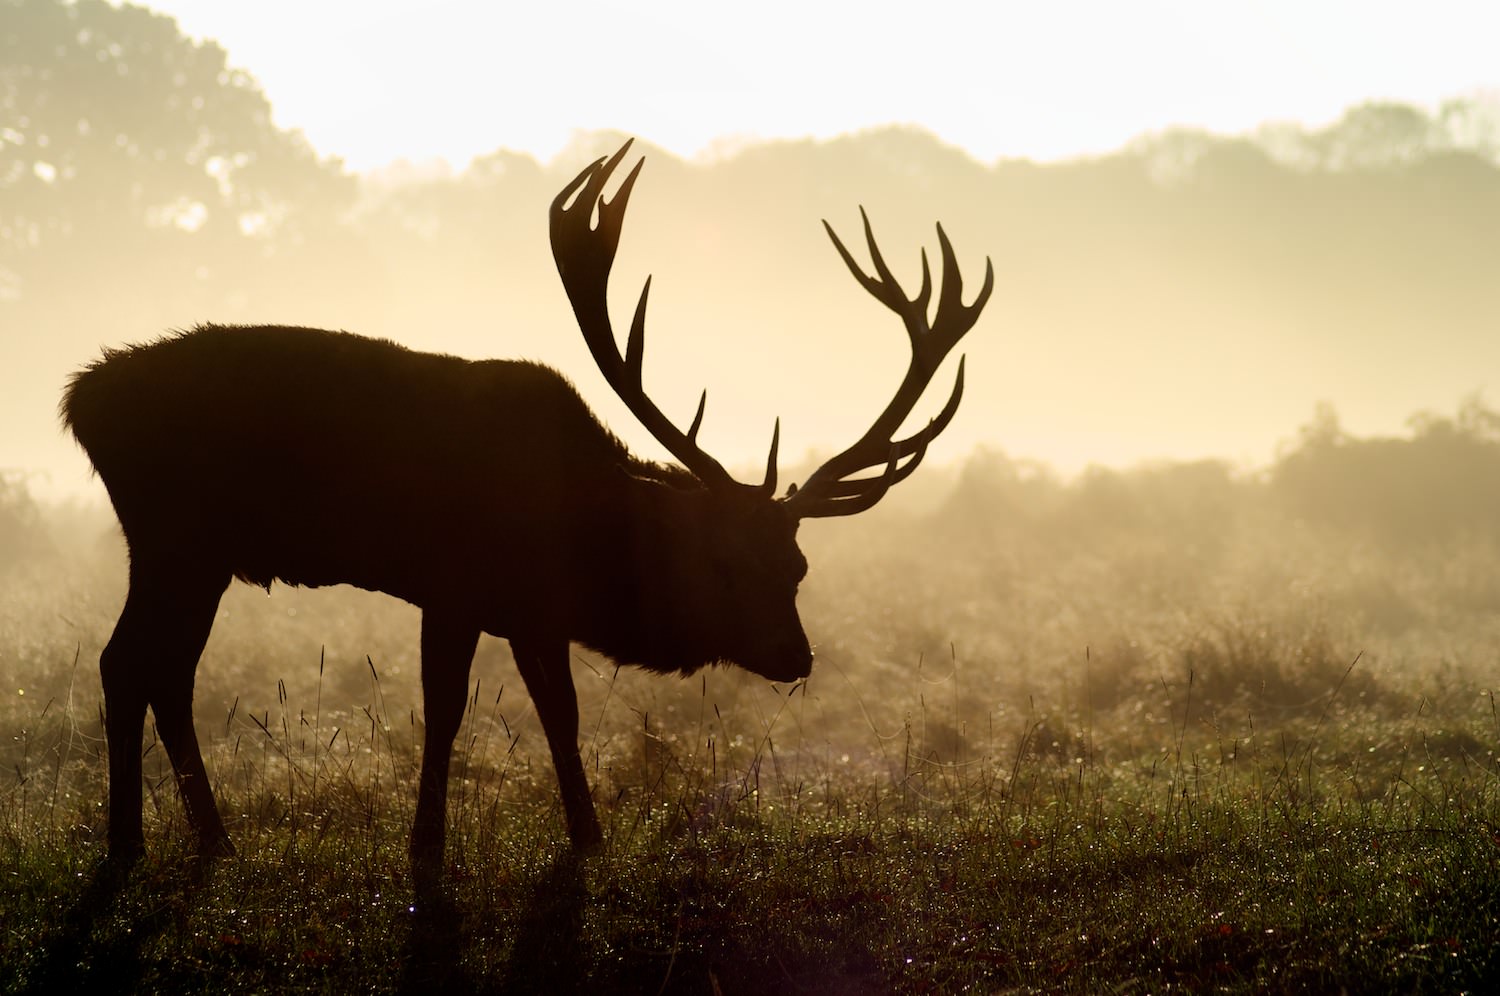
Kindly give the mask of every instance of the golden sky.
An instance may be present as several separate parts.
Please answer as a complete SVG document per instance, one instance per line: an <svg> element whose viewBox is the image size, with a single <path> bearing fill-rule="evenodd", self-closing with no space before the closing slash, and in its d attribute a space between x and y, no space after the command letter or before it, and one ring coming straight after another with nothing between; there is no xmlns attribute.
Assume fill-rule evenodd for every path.
<svg viewBox="0 0 1500 996"><path fill-rule="evenodd" d="M503 147L549 157L578 129L632 132L685 157L738 137L820 137L891 122L919 124L986 161L1005 155L1047 159L1108 151L1142 132L1179 124L1241 132L1271 119L1321 124L1366 99L1391 99L1431 106L1448 97L1500 86L1493 40L1500 37L1500 4L1471 0L1262 0L1132 0L860 2L653 0L631 4L590 0L561 4L483 0L267 0L243 5L214 0L159 0L148 5L176 17L187 34L220 40L234 63L259 77L282 125L302 129L321 152L341 156L355 169L442 156L460 168L471 156Z"/></svg>

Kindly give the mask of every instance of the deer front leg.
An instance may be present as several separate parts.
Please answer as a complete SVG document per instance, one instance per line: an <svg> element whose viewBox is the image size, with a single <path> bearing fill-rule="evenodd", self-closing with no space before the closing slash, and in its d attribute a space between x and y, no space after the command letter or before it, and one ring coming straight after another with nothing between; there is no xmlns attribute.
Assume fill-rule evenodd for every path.
<svg viewBox="0 0 1500 996"><path fill-rule="evenodd" d="M578 745L578 706L570 668L567 640L539 641L512 638L510 642L518 668L535 706L549 745L559 783L569 835L575 849L581 852L597 851L602 841L602 832L596 816Z"/></svg>
<svg viewBox="0 0 1500 996"><path fill-rule="evenodd" d="M425 715L425 735L417 803L410 847L413 870L419 881L432 881L441 870L445 840L445 811L452 744L460 726L467 697L470 669L480 630L476 627L431 610L423 611L421 639L421 675Z"/></svg>

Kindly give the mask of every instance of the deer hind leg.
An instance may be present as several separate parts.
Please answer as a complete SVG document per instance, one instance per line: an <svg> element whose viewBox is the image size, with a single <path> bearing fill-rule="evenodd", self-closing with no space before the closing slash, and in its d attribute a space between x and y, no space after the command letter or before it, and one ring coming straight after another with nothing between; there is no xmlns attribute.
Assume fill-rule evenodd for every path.
<svg viewBox="0 0 1500 996"><path fill-rule="evenodd" d="M480 632L479 628L427 609L423 614L421 636L421 675L425 716L424 749L411 842L411 859L419 884L433 880L441 868L445 839L445 813L452 743L459 729L468 695L469 673Z"/></svg>
<svg viewBox="0 0 1500 996"><path fill-rule="evenodd" d="M578 744L578 706L570 668L568 641L534 641L514 638L510 641L518 668L535 706L548 741L560 788L569 834L575 849L584 852L597 850L603 838L584 770Z"/></svg>
<svg viewBox="0 0 1500 996"><path fill-rule="evenodd" d="M195 667L211 628L220 596L227 585L227 577L190 582L187 575L175 572L160 576L134 568L125 607L101 658L109 768L109 843L112 856L129 860L142 853L141 749L146 706L150 704L161 739L171 762L188 820L198 837L200 849L207 854L233 853L215 803L193 726L192 702Z"/></svg>

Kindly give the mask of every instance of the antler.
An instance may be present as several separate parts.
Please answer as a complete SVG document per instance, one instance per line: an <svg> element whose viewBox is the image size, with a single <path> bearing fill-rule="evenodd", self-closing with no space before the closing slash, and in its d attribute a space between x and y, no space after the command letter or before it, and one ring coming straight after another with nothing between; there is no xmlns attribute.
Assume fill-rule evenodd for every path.
<svg viewBox="0 0 1500 996"><path fill-rule="evenodd" d="M633 143L628 140L611 158L596 160L561 191L550 206L550 234L554 258L584 338L604 378L629 409L663 446L712 491L750 487L769 496L775 493L779 419L773 435L764 483L747 486L733 479L718 461L698 447L695 439L704 415L706 391L701 395L693 422L684 435L645 394L642 384L645 315L651 280L647 278L635 311L624 355L620 354L608 312L606 296L608 279L618 243L629 195L645 159L640 160L624 180L612 200L603 199L604 186ZM590 223L596 204L598 211L597 228ZM570 208L566 203L581 187L581 191Z"/></svg>
<svg viewBox="0 0 1500 996"><path fill-rule="evenodd" d="M911 359L905 376L890 403L860 440L819 467L799 491L794 485L785 501L786 510L800 518L838 516L864 511L879 501L891 486L908 477L922 460L930 442L948 425L962 397L964 366L961 358L953 391L939 414L915 434L898 441L893 438L953 346L973 327L993 288L993 266L987 257L984 283L972 305L962 303L962 281L953 249L940 223L936 226L942 260L942 284L935 316L929 324L927 314L933 288L926 250L922 250L922 286L914 298L908 299L879 252L868 217L861 206L860 213L876 276L866 275L826 220L823 224L841 257L862 287L902 318L911 343ZM880 466L885 468L881 475L850 480L850 475Z"/></svg>

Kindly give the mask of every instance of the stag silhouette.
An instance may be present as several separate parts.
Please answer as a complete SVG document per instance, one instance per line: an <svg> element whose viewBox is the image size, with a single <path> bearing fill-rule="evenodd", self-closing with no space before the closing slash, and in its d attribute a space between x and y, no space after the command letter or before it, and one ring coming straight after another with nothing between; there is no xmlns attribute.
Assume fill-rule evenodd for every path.
<svg viewBox="0 0 1500 996"><path fill-rule="evenodd" d="M581 760L569 645L576 641L622 664L685 674L711 663L731 663L776 682L807 677L813 658L794 600L807 566L795 538L799 519L850 514L869 508L914 470L958 407L963 387L962 361L950 398L934 419L907 439L894 438L946 354L974 324L994 285L990 263L974 303L965 306L954 251L939 224L942 276L935 317L927 320L933 287L924 249L921 290L909 300L883 261L861 208L875 275L866 274L825 221L836 249L865 289L903 318L912 358L895 396L863 436L781 497L776 496L777 426L762 483L741 484L696 444L706 393L686 434L667 419L641 388L648 278L621 355L606 306L606 289L626 206L643 159L606 201L605 186L631 145L590 165L551 203L550 226L554 258L583 335L609 385L682 466L664 466L636 458L598 421L563 375L533 362L461 359L412 351L387 341L307 328L204 326L142 345L112 350L71 379L61 413L107 488L129 548L129 586L125 606L100 660L108 751L108 842L112 858L128 862L143 852L141 752L146 709L150 706L202 853L233 853L201 757L191 715L195 669L223 593L233 578L262 586L347 584L400 597L422 609L420 648L426 727L411 850L415 870L429 876L441 867L450 752L466 704L471 658L481 632L507 638L550 745L571 841L582 850L599 846L601 834Z"/></svg>

